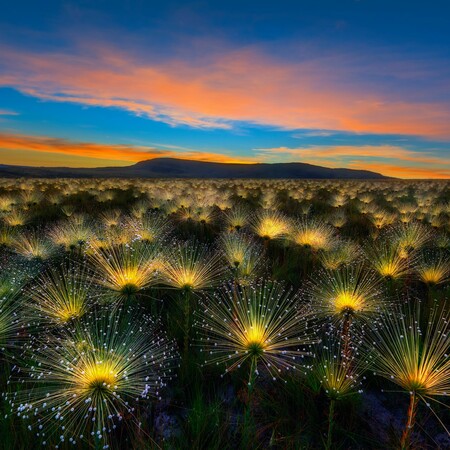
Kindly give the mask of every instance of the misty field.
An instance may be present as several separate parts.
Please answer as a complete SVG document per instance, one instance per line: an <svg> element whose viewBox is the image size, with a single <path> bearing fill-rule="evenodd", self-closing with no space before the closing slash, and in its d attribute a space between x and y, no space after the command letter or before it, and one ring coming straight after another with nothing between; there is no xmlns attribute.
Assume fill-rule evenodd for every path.
<svg viewBox="0 0 450 450"><path fill-rule="evenodd" d="M60 448L167 449L423 449L450 448L450 181L200 180L34 179L0 179L0 382L1 386L0 449Z"/></svg>

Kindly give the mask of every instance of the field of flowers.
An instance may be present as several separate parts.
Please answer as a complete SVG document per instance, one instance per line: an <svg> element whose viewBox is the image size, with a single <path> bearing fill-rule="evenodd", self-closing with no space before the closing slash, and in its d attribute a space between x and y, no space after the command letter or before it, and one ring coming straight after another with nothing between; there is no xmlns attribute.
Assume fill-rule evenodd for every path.
<svg viewBox="0 0 450 450"><path fill-rule="evenodd" d="M450 181L206 180L32 179L1 179L0 184L0 380L1 388L0 449L60 448L165 449L450 449Z"/></svg>

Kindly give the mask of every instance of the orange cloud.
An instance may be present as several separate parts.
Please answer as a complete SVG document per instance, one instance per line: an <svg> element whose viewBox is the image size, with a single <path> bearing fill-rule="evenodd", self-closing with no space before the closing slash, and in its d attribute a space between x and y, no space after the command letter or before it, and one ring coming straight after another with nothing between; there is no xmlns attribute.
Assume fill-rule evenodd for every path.
<svg viewBox="0 0 450 450"><path fill-rule="evenodd" d="M450 179L450 169L441 168L437 167L433 168L420 167L402 166L378 162L372 163L364 161L353 161L348 168L368 170L379 172L387 176L402 178L419 179Z"/></svg>
<svg viewBox="0 0 450 450"><path fill-rule="evenodd" d="M124 165L158 157L171 157L183 159L193 159L203 161L242 163L251 162L250 158L229 156L225 154L193 151L183 151L165 150L143 146L134 146L115 144L104 144L72 141L64 139L42 136L34 136L0 133L0 150L9 151L8 164L27 165L28 163L19 157L14 157L13 151L19 151L34 152L35 154L44 153L62 154L72 157L83 157L82 166L94 166L96 161L100 161L102 166L106 162L111 165ZM80 165L80 160L72 164L69 159L66 165L75 167Z"/></svg>
<svg viewBox="0 0 450 450"><path fill-rule="evenodd" d="M192 62L178 60L150 61L138 60L117 49L99 45L81 54L44 53L36 54L25 51L0 48L0 57L3 68L0 78L0 85L13 87L25 93L47 100L120 108L174 125L183 124L195 127L231 128L233 121L242 121L291 129L303 128L340 130L352 132L417 135L433 138L450 139L450 105L443 103L418 101L375 91L352 81L352 69L341 69L348 67L344 55L338 65L335 59L325 57L291 63L277 61L253 49L217 52L215 56Z"/></svg>

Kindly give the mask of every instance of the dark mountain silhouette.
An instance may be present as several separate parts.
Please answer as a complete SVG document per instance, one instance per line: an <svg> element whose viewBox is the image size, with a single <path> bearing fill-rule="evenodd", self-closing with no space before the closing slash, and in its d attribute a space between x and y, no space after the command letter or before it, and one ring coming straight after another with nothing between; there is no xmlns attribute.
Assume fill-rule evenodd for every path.
<svg viewBox="0 0 450 450"><path fill-rule="evenodd" d="M15 178L20 177L57 178L105 178L109 177L120 178L232 178L299 179L303 178L316 179L380 179L387 178L378 173L364 170L358 170L339 168L329 168L303 163L277 163L237 164L206 162L168 158L158 158L139 162L131 166L121 167L81 168L53 167L37 167L6 165L0 165L0 177L8 177Z"/></svg>

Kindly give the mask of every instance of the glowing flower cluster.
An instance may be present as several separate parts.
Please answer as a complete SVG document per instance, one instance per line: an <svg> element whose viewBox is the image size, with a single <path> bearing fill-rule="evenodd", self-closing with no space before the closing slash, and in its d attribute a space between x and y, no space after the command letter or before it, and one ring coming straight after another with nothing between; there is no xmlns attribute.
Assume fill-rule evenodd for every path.
<svg viewBox="0 0 450 450"><path fill-rule="evenodd" d="M218 285L221 281L224 268L218 253L212 253L206 246L190 242L177 244L173 250L168 255L167 262L162 269L162 282L170 287L182 290L191 290L193 291L211 288Z"/></svg>
<svg viewBox="0 0 450 450"><path fill-rule="evenodd" d="M146 288L150 287L156 283L158 279L157 275L161 263L159 254L154 247L145 243L135 242L133 244L117 245L110 248L97 247L91 246L92 254L90 260L92 267L95 272L95 280L97 284L120 296L127 296L134 295Z"/></svg>
<svg viewBox="0 0 450 450"><path fill-rule="evenodd" d="M38 230L33 232L23 232L17 235L12 243L13 250L18 254L28 259L39 259L44 260L49 258L52 254L54 249L51 242L47 238L43 232Z"/></svg>
<svg viewBox="0 0 450 450"><path fill-rule="evenodd" d="M412 264L415 262L409 258L405 258L399 246L388 242L381 242L374 245L366 247L365 252L368 260L373 269L382 277L386 279L398 279L403 278L411 272Z"/></svg>
<svg viewBox="0 0 450 450"><path fill-rule="evenodd" d="M338 400L361 391L362 380L364 379L364 373L367 369L367 364L363 359L359 359L356 355L355 349L349 353L343 350L342 345L342 341L336 336L328 336L327 340L323 342L317 354L312 371L314 377L330 399Z"/></svg>
<svg viewBox="0 0 450 450"><path fill-rule="evenodd" d="M309 351L309 345L317 341L316 331L311 324L313 317L311 309L302 304L297 294L275 282L262 282L239 289L225 287L210 296L198 313L199 319L197 325L201 337L199 343L205 355L205 363L224 364L228 372L240 366L247 360L254 360L267 370L273 378L279 377L282 370L296 369L304 363L304 357Z"/></svg>
<svg viewBox="0 0 450 450"><path fill-rule="evenodd" d="M71 264L66 264L59 268L53 268L42 274L30 288L28 294L31 300L31 306L37 319L49 322L53 324L63 324L75 318L82 316L88 309L93 299L93 288L91 279L88 275L87 271L82 267Z"/></svg>
<svg viewBox="0 0 450 450"><path fill-rule="evenodd" d="M236 233L226 233L221 237L221 242L225 259L233 273L234 280L241 284L247 284L258 277L262 272L264 260L262 253L262 249L259 243L255 242L251 237L244 234Z"/></svg>
<svg viewBox="0 0 450 450"><path fill-rule="evenodd" d="M348 266L338 270L325 272L323 276L310 283L307 289L312 304L315 310L321 315L329 317L333 317L339 320L348 315L357 317L361 319L366 319L376 314L384 303L381 294L379 283L373 273L364 270L360 267Z"/></svg>
<svg viewBox="0 0 450 450"><path fill-rule="evenodd" d="M280 239L281 238L286 237L290 229L290 225L288 219L281 213L275 210L263 210L254 218L253 225L252 223L255 234L266 240Z"/></svg>
<svg viewBox="0 0 450 450"><path fill-rule="evenodd" d="M92 314L88 320L75 323L73 328L63 328L58 335L42 340L35 345L29 347L27 357L18 374L21 390L7 396L13 413L30 422L29 428L41 442L61 444L66 441L74 445L86 441L93 445L100 443L107 447L111 438L111 434L122 421L128 426L137 426L136 409L142 399L158 398L161 387L173 376L172 370L176 364L176 353L172 344L148 317L133 315L110 315L103 311L102 318Z"/></svg>
<svg viewBox="0 0 450 450"><path fill-rule="evenodd" d="M295 223L290 234L291 241L297 245L310 248L315 251L320 250L325 250L331 247L333 240L333 230L326 224L317 220L302 220Z"/></svg>
<svg viewBox="0 0 450 450"><path fill-rule="evenodd" d="M450 393L450 359L448 352L450 345L450 323L447 309L437 307L431 310L428 318L421 317L421 305L416 303L413 310L407 307L399 311L388 311L373 323L371 333L367 339L367 355L372 361L377 374L384 377L397 384L408 392L413 391L424 397L443 395L447 397ZM421 326L421 319L425 319L425 326Z"/></svg>
<svg viewBox="0 0 450 450"><path fill-rule="evenodd" d="M420 280L424 283L428 285L435 285L444 283L448 280L450 273L450 261L442 255L440 255L433 257L423 257L417 265L416 270L418 276Z"/></svg>

